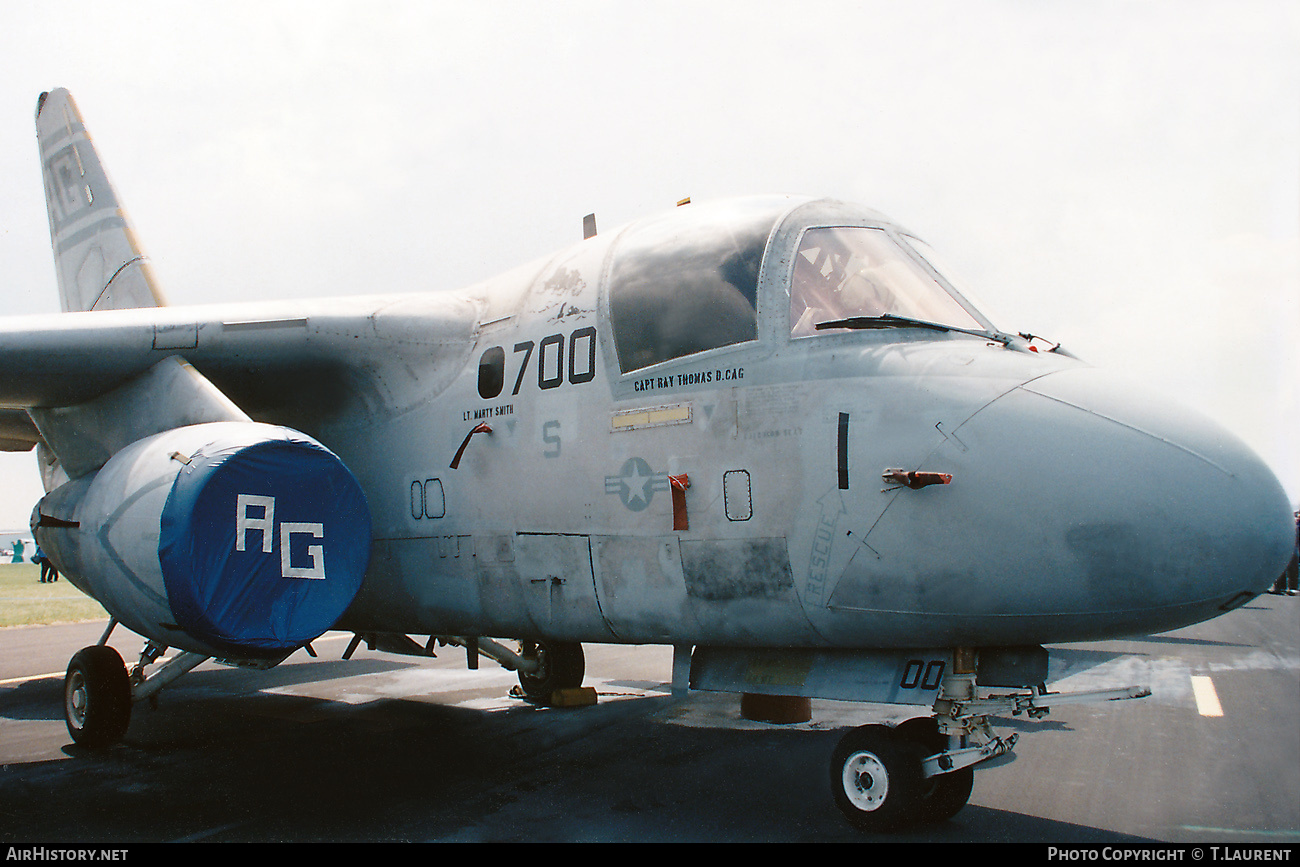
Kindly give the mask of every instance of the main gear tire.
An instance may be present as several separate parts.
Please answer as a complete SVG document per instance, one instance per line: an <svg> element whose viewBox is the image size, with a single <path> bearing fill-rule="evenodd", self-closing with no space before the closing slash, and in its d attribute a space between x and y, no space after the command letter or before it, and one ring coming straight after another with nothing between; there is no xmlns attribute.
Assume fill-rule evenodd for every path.
<svg viewBox="0 0 1300 867"><path fill-rule="evenodd" d="M104 645L85 647L75 655L69 663L64 682L65 720L69 733L77 745L90 749L102 749L120 741L124 736L130 721L131 705L131 691L129 677L121 656L114 648Z"/></svg>
<svg viewBox="0 0 1300 867"><path fill-rule="evenodd" d="M547 701L555 690L581 687L585 673L585 657L580 643L570 642L556 642L544 640L537 642L527 641L521 642L521 655L528 659L536 658L540 667L531 674L520 671L518 675L520 685L526 696L537 701Z"/></svg>

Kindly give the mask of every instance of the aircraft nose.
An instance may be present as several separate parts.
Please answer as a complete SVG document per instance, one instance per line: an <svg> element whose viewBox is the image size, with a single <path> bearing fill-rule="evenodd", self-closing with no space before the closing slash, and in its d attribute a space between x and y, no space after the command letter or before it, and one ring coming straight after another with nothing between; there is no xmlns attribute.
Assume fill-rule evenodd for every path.
<svg viewBox="0 0 1300 867"><path fill-rule="evenodd" d="M951 484L897 491L846 570L830 604L848 609L929 612L915 622L920 629L940 614L947 630L977 644L1058 642L1160 632L1212 618L1262 593L1282 573L1292 553L1294 526L1286 494L1270 469L1241 440L1197 413L1124 385L1096 369L1079 367L1048 374L1014 388L969 418L918 469L952 474Z"/></svg>
<svg viewBox="0 0 1300 867"><path fill-rule="evenodd" d="M1036 429L1052 443L1039 449L1037 461L1043 480L1062 487L1054 507L1069 523L1059 528L1077 580L1088 589L1082 601L1101 610L1165 611L1172 619L1195 623L1241 604L1271 586L1291 556L1294 529L1287 497L1275 475L1247 445L1207 417L1155 395L1143 392L1093 368L1077 368L1034 379L1006 397L1000 411L1020 415L1022 429Z"/></svg>

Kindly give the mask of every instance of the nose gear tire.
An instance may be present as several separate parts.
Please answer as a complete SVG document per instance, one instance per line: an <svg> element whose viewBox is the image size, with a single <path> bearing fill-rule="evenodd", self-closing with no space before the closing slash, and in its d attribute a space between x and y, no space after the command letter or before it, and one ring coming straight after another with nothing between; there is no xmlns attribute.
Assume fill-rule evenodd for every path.
<svg viewBox="0 0 1300 867"><path fill-rule="evenodd" d="M889 727L872 725L852 730L840 742L833 753L830 773L835 802L850 823L866 831L885 832L897 830L917 819L924 785L919 754L915 745L899 737Z"/></svg>

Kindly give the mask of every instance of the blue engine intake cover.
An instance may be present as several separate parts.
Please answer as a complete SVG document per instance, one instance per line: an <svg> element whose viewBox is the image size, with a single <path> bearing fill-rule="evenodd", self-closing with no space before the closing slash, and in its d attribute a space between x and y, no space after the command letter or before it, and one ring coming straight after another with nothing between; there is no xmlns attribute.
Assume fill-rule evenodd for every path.
<svg viewBox="0 0 1300 867"><path fill-rule="evenodd" d="M285 438L211 442L194 453L175 480L162 512L159 554L169 604L179 626L191 636L234 655L266 657L293 650L327 631L350 605L360 587L370 557L371 519L360 484L337 456L308 437L282 428Z"/></svg>

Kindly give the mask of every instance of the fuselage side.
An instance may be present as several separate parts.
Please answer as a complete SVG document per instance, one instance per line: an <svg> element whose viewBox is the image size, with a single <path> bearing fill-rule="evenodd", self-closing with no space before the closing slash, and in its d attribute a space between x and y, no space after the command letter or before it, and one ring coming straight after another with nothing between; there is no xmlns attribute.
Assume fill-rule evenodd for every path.
<svg viewBox="0 0 1300 867"><path fill-rule="evenodd" d="M873 212L834 203L770 199L697 208L587 240L536 266L472 291L482 316L468 364L436 396L381 424L347 418L318 433L359 476L371 502L376 542L367 581L341 626L367 630L677 644L887 647L1030 644L1156 631L1207 618L1262 591L1286 561L1286 505L1280 487L1255 456L1229 435L1190 413L1158 406L1075 360L997 335L963 299L928 301L917 312L954 319L954 330L906 327L812 330L807 318L826 317L798 269L829 275L830 229L872 232L861 244L894 244L910 258L911 277L896 260L873 271L900 294L915 282L938 277L898 228ZM890 469L949 474L951 483L915 489L881 478ZM835 255L867 275L872 247ZM838 275L835 293L848 296L851 280Z"/></svg>

